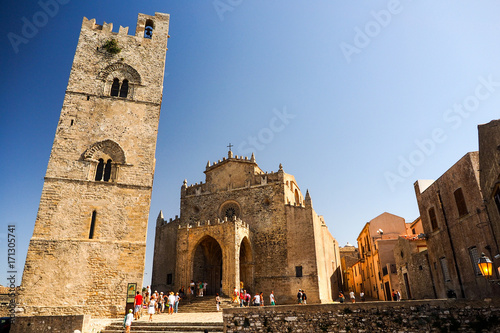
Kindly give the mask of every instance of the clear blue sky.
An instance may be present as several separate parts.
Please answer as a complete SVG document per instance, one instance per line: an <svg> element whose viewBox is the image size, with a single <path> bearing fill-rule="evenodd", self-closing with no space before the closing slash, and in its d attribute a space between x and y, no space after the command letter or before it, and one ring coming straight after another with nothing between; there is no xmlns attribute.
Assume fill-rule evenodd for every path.
<svg viewBox="0 0 500 333"><path fill-rule="evenodd" d="M119 25L128 26L133 34L138 13L164 12L171 15L163 100L156 157L157 161L149 223L145 282L150 280L156 216L162 209L166 219L179 214L180 188L184 179L190 184L204 180L205 163L226 157L228 144L232 142L235 155L250 155L253 150L260 167L266 171L277 171L281 162L286 172L294 175L303 193L309 189L316 212L324 216L330 231L340 244L354 243L364 224L385 211L401 216L409 223L419 216L412 183L419 179L436 179L467 152L477 150L477 125L500 117L500 4L495 1L372 1L368 2L340 1L241 0L169 1L59 1L63 4L46 9L36 1L17 1L1 11L0 93L1 99L0 137L4 156L0 164L0 246L5 256L0 260L1 284L6 284L7 258L6 232L8 224L16 224L18 270L22 271L29 241L32 234L47 165L83 17L114 23L116 32ZM39 26L35 32L22 27L35 20ZM13 42L14 34L24 40Z"/></svg>

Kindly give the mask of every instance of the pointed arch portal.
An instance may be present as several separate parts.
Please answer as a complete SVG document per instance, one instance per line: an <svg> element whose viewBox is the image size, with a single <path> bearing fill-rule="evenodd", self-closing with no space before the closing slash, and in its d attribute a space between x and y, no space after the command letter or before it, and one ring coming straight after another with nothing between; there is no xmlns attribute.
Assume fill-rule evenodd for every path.
<svg viewBox="0 0 500 333"><path fill-rule="evenodd" d="M256 292L253 290L254 286L253 275L254 277L253 266L253 260L252 253L249 240L245 236L241 243L240 250L239 259L239 263L240 281L244 283L244 288L248 291Z"/></svg>
<svg viewBox="0 0 500 333"><path fill-rule="evenodd" d="M223 271L222 268L223 263L222 258L222 250L218 242L214 238L207 236L199 243L194 252L193 265L193 277L195 282L202 281L202 282L206 281L208 283L206 293L208 295L214 295L221 292Z"/></svg>

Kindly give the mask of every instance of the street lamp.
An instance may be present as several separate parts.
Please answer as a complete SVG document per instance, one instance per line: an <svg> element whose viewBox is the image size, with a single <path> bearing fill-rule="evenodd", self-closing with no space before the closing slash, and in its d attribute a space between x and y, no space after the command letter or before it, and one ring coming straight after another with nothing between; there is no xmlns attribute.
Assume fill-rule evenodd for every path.
<svg viewBox="0 0 500 333"><path fill-rule="evenodd" d="M487 279L490 279L493 273L493 265L491 260L483 253L482 253L480 258L477 263L482 275Z"/></svg>

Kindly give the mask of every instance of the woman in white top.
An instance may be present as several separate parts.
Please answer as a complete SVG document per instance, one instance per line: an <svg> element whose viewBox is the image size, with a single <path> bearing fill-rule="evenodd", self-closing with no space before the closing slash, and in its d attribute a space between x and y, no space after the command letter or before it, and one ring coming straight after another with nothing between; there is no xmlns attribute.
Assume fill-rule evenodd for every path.
<svg viewBox="0 0 500 333"><path fill-rule="evenodd" d="M150 316L149 319L149 321L152 321L152 317L155 312L155 307L156 301L154 296L152 296L148 306L148 312Z"/></svg>

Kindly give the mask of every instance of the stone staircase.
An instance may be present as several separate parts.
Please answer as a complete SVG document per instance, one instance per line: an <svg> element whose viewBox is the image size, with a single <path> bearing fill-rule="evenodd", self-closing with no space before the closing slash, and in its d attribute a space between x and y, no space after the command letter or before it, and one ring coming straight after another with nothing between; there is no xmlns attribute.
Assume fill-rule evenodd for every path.
<svg viewBox="0 0 500 333"><path fill-rule="evenodd" d="M131 333L169 332L174 333L197 333L212 332L223 333L223 323L209 323L195 322L185 323L163 322L142 322L133 322L131 328ZM102 333L124 333L123 321L119 322L115 322L107 326Z"/></svg>
<svg viewBox="0 0 500 333"><path fill-rule="evenodd" d="M179 313L197 313L216 312L216 307L215 296L207 296L205 297L189 297L180 301L179 306ZM239 307L239 303L232 303L230 298L221 297L221 310L225 308Z"/></svg>

